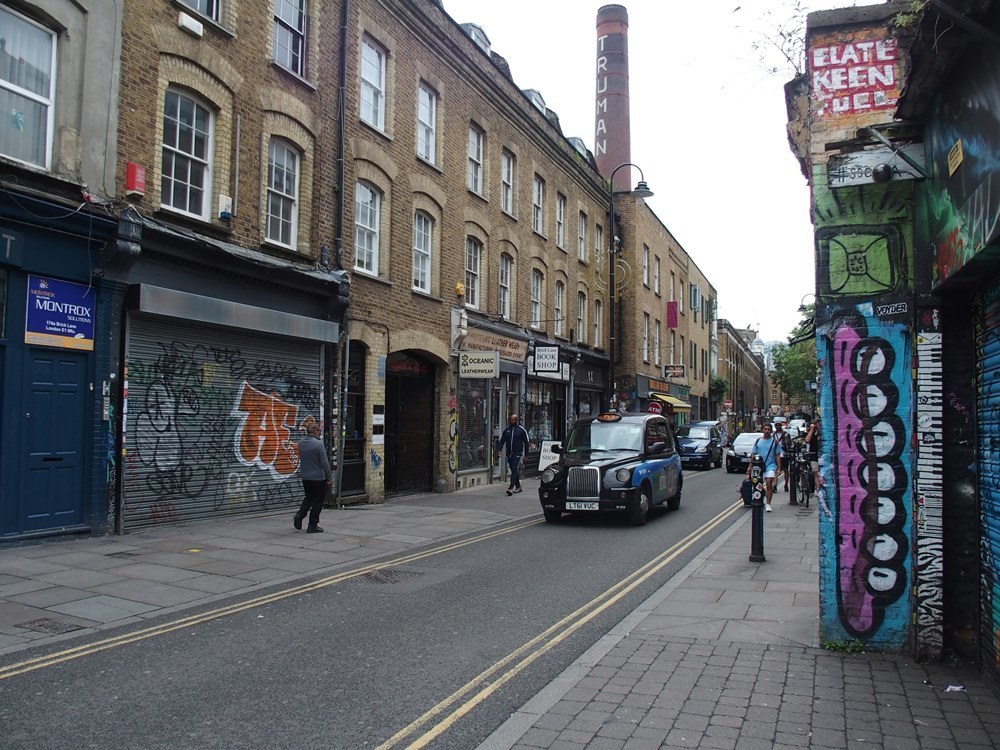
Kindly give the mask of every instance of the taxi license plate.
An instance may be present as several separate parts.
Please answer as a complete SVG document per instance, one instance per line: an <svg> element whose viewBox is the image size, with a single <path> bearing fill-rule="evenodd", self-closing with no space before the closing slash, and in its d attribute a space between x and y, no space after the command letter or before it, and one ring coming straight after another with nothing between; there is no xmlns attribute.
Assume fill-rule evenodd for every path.
<svg viewBox="0 0 1000 750"><path fill-rule="evenodd" d="M566 510L599 510L599 502L577 502L569 501L565 503Z"/></svg>

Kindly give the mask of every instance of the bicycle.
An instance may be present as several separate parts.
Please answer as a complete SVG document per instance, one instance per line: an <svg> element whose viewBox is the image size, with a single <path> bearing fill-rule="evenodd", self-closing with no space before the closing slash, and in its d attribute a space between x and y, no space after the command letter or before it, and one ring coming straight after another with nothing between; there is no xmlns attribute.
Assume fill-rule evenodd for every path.
<svg viewBox="0 0 1000 750"><path fill-rule="evenodd" d="M804 444L795 446L790 469L790 502L809 507L810 497L814 489L814 478L811 467L811 463L807 454L807 448Z"/></svg>

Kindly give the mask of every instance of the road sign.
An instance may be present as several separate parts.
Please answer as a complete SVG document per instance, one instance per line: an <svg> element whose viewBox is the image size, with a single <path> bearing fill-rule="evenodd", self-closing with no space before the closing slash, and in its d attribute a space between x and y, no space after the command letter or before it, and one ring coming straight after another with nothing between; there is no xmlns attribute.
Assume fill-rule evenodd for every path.
<svg viewBox="0 0 1000 750"><path fill-rule="evenodd" d="M647 413L660 414L662 410L661 404L655 400L651 400L647 407Z"/></svg>
<svg viewBox="0 0 1000 750"><path fill-rule="evenodd" d="M732 409L733 405L733 401L728 399L723 402L723 404L725 409Z"/></svg>

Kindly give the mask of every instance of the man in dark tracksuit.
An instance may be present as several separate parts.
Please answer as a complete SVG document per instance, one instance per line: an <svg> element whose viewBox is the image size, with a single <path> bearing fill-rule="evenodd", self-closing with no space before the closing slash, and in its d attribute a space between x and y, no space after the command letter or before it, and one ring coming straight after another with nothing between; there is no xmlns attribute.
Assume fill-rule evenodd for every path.
<svg viewBox="0 0 1000 750"><path fill-rule="evenodd" d="M506 448L506 455L510 470L510 483L506 491L508 496L522 491L519 475L521 462L527 449L529 440L527 432L524 427L520 425L518 415L512 414L509 418L509 425L503 432L497 448L498 452Z"/></svg>
<svg viewBox="0 0 1000 750"><path fill-rule="evenodd" d="M298 443L300 462L299 467L305 498L293 520L293 524L296 529L301 529L303 519L309 514L307 533L318 533L324 530L317 525L323 507L327 487L332 486L332 473L326 449L320 437L320 427L314 420L310 419L305 426L307 435Z"/></svg>

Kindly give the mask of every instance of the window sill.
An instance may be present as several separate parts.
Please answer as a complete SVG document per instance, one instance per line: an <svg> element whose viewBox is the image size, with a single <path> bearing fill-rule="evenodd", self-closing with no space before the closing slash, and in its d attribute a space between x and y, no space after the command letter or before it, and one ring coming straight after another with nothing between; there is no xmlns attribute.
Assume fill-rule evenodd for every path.
<svg viewBox="0 0 1000 750"><path fill-rule="evenodd" d="M434 302L439 303L443 303L444 300L438 296L431 293L416 289L411 288L411 293L415 296Z"/></svg>
<svg viewBox="0 0 1000 750"><path fill-rule="evenodd" d="M382 284L389 287L393 286L393 283L387 279L372 273L366 270L354 267L352 271L355 279L363 279Z"/></svg>
<svg viewBox="0 0 1000 750"><path fill-rule="evenodd" d="M318 90L317 86L296 72L286 68L276 61L272 59L270 62L271 67L275 69L280 73L313 92Z"/></svg>
<svg viewBox="0 0 1000 750"><path fill-rule="evenodd" d="M440 174L443 174L443 169L433 162L429 161L417 153L416 158L418 163L430 168Z"/></svg>
<svg viewBox="0 0 1000 750"><path fill-rule="evenodd" d="M359 116L359 124L372 133L390 142L393 142L393 137L387 131L376 126L365 120Z"/></svg>
<svg viewBox="0 0 1000 750"><path fill-rule="evenodd" d="M517 222L518 220L516 216L512 212L505 209L501 209L501 213L505 216L513 221Z"/></svg>
<svg viewBox="0 0 1000 750"><path fill-rule="evenodd" d="M231 235L233 231L231 227L231 222L218 219L200 217L185 213L168 206L160 205L154 211L154 217L169 222L177 223L202 230L209 229L225 235Z"/></svg>
<svg viewBox="0 0 1000 750"><path fill-rule="evenodd" d="M172 5L176 7L179 11L186 13L194 17L214 32L232 39L236 39L236 33L222 25L220 21L209 16L205 15L195 8L179 0L171 0Z"/></svg>
<svg viewBox="0 0 1000 750"><path fill-rule="evenodd" d="M485 203L489 203L488 199L485 195L470 188L466 188L469 195Z"/></svg>

